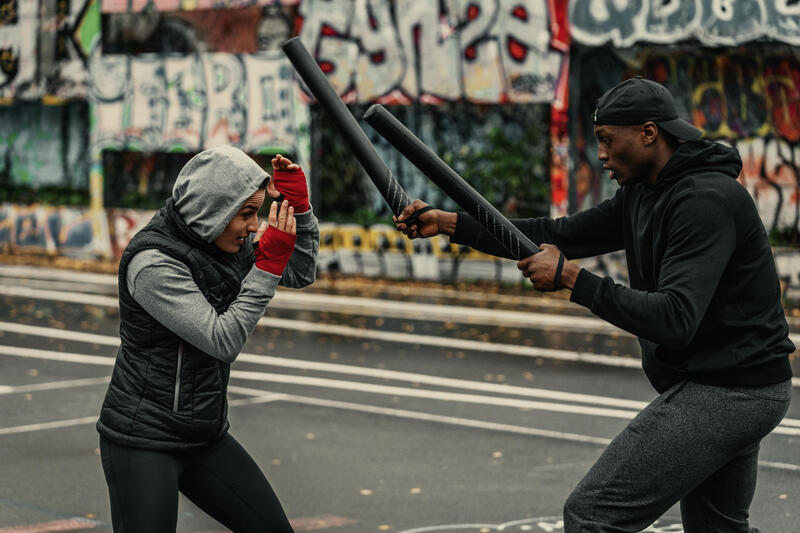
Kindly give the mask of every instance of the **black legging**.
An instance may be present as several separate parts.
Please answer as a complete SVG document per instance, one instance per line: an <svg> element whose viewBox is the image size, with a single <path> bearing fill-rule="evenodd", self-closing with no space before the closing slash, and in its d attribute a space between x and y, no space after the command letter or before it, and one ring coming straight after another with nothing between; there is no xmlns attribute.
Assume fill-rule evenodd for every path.
<svg viewBox="0 0 800 533"><path fill-rule="evenodd" d="M179 491L205 512L235 533L293 533L292 529L277 497L261 470L240 444L231 435L227 434L207 447L187 451L173 452L138 449L119 445L100 437L101 458L110 496L113 527L115 533L172 533L176 532Z"/></svg>

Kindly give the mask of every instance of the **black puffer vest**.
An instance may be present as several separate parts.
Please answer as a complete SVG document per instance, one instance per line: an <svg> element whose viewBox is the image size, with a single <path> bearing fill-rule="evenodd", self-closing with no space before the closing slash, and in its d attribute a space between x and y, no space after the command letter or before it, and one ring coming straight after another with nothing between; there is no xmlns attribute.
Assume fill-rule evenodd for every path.
<svg viewBox="0 0 800 533"><path fill-rule="evenodd" d="M128 262L139 251L156 248L187 265L202 293L219 314L224 313L239 294L242 280L249 271L254 260L252 247L244 246L237 254L229 254L204 241L182 221L170 198L164 208L158 211L149 224L133 237L121 257L118 274L121 325L120 334L121 342L111 380L96 427L102 436L119 444L141 448L170 450L185 449L204 445L223 435L228 430L226 393L230 372L230 365L203 352L169 330L153 318L133 299L128 290L126 278Z"/></svg>

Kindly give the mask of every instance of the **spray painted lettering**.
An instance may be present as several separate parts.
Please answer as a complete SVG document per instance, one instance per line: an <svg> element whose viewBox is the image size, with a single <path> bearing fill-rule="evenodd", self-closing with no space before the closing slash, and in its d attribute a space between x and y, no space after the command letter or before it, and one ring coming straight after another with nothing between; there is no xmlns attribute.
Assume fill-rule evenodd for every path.
<svg viewBox="0 0 800 533"><path fill-rule="evenodd" d="M282 55L273 53L245 54L225 54L221 53L193 54L184 57L142 56L104 56L97 50L92 58L93 97L96 125L94 133L95 147L111 149L131 149L148 152L197 151L218 144L232 144L252 153L277 148L297 153L297 116L295 102L296 92L290 64Z"/></svg>
<svg viewBox="0 0 800 533"><path fill-rule="evenodd" d="M549 102L553 100L565 55L560 47L554 47L550 27L555 26L558 13L550 12L545 0L445 0L441 2L421 2L410 0L356 0L346 3L317 0L308 0L300 3L299 14L303 22L301 38L318 61L334 87L348 101L368 102L375 101L408 103L411 99L431 103L462 98L477 102Z"/></svg>
<svg viewBox="0 0 800 533"><path fill-rule="evenodd" d="M800 44L800 4L791 0L572 0L568 3L572 36L578 43L597 46L610 42L617 47L628 47L638 42L661 43L672 43L696 37L703 45L720 46L733 46L764 37L794 45Z"/></svg>

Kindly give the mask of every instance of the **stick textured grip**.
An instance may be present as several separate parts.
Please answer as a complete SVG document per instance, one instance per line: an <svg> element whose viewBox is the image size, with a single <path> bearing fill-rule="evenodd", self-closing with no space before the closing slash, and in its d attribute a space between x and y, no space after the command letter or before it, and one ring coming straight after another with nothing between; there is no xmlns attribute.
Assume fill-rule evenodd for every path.
<svg viewBox="0 0 800 533"><path fill-rule="evenodd" d="M380 104L375 104L368 109L364 116L365 120L416 167L443 190L463 209L471 215L505 247L512 257L521 259L539 252L539 248L491 204L433 152L397 119L393 116Z"/></svg>
<svg viewBox="0 0 800 533"><path fill-rule="evenodd" d="M407 195L378 154L364 132L330 83L327 78L298 37L293 37L283 44L283 50L304 82L319 104L333 120L335 126L387 203L397 217L410 202Z"/></svg>

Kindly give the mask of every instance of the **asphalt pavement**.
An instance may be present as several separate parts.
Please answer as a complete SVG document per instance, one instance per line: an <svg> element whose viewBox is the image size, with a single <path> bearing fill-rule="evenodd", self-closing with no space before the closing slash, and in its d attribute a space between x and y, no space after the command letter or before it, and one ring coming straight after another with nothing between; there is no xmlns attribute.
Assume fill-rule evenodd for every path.
<svg viewBox="0 0 800 533"><path fill-rule="evenodd" d="M497 531L563 531L560 516L564 500L614 435L655 395L640 369L636 339L560 298L543 298L522 290L497 294L481 290L324 279L305 291L281 289L233 368L230 395L231 431L261 466L279 496L296 531L419 533L423 532L490 533ZM0 532L111 531L108 498L99 459L98 436L94 428L118 344L118 317L115 276L0 265ZM751 510L752 524L765 532L796 532L800 510L800 381L795 378L794 401L784 422L763 442L757 493ZM182 497L177 531L212 533L226 530ZM647 531L682 532L676 507Z"/></svg>

